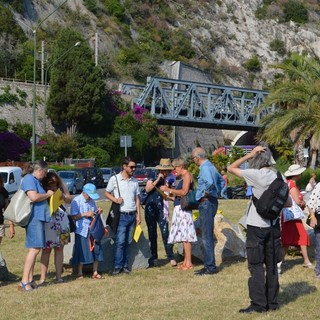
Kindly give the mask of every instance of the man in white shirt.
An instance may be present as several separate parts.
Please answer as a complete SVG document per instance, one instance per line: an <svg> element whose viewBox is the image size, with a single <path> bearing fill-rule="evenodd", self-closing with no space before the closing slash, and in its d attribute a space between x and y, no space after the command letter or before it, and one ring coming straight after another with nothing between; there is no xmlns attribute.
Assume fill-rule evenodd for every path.
<svg viewBox="0 0 320 320"><path fill-rule="evenodd" d="M132 241L135 227L135 225L141 223L140 203L138 195L139 191L138 181L132 176L136 168L136 163L128 157L125 157L122 162L122 171L118 174L111 177L107 186L105 194L108 199L116 203L120 204L120 217L118 227L116 232L115 247L114 269L112 275L117 275L122 272L126 273L130 273L130 270L128 266L129 252L129 248Z"/></svg>

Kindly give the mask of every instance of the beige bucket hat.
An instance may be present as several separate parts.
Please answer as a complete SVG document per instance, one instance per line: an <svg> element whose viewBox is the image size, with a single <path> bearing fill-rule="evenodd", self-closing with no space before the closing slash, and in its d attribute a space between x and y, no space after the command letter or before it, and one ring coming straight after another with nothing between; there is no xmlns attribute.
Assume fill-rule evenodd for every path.
<svg viewBox="0 0 320 320"><path fill-rule="evenodd" d="M161 159L160 160L160 164L156 166L156 169L159 170L172 170L174 169L169 158L163 158Z"/></svg>

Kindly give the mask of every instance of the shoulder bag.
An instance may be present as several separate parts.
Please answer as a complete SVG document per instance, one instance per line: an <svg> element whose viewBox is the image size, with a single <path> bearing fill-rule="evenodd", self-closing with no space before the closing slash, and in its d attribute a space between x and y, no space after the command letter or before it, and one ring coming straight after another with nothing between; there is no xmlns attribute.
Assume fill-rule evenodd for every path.
<svg viewBox="0 0 320 320"><path fill-rule="evenodd" d="M27 225L31 216L32 208L32 203L28 196L26 194L22 189L19 189L13 196L11 199L9 204L4 213L4 218L11 221L15 224L24 227Z"/></svg>
<svg viewBox="0 0 320 320"><path fill-rule="evenodd" d="M196 192L193 188L193 186L192 186L186 195L181 197L180 204L182 210L186 211L190 211L198 209L199 205L199 203L196 199Z"/></svg>
<svg viewBox="0 0 320 320"><path fill-rule="evenodd" d="M106 225L109 225L113 232L116 233L119 222L120 216L120 204L113 202L112 202L110 210L108 216L106 220ZM119 187L117 177L115 176L116 181L119 195L119 197L121 196Z"/></svg>
<svg viewBox="0 0 320 320"><path fill-rule="evenodd" d="M287 208L283 208L283 221L285 222L293 220L301 220L305 218L305 215L303 211L296 203L291 196L292 200L292 206Z"/></svg>

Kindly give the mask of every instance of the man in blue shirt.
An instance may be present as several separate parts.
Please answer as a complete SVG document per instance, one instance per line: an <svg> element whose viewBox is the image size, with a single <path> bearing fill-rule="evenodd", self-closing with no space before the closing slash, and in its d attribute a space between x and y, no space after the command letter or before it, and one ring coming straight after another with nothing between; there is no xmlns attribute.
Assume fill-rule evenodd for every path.
<svg viewBox="0 0 320 320"><path fill-rule="evenodd" d="M225 181L211 162L207 158L205 150L201 148L195 148L192 152L192 159L196 165L198 165L200 170L198 178L198 185L196 193L196 198L199 202L199 209L200 217L199 215L201 233L204 250L204 268L197 271L195 271L195 275L203 276L204 275L211 275L218 272L215 262L214 247L214 219L218 206L218 202L217 200L218 194L222 189L225 183Z"/></svg>

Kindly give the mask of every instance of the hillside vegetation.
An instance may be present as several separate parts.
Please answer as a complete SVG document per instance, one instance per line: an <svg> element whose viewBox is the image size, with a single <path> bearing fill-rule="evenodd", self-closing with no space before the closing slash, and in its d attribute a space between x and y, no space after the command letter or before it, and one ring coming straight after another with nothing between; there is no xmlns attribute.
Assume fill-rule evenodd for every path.
<svg viewBox="0 0 320 320"><path fill-rule="evenodd" d="M175 1L149 0L69 0L49 19L42 24L38 33L39 51L41 39L46 42L47 56L50 56L50 43L54 40L59 29L71 27L82 33L94 52L95 33L98 33L99 63L103 67L106 77L119 81L127 80L145 83L147 75L161 75L160 63L166 60L183 61L210 73L215 82L260 88L265 87L268 82L273 79L274 71L268 67L270 63L279 62L292 52L307 52L319 54L319 20L320 10L318 1L314 0L305 1L299 0L257 0L247 1L243 0L207 1L179 0ZM32 29L62 2L59 0L27 1L1 0L0 32L1 36L0 76L32 80Z"/></svg>

